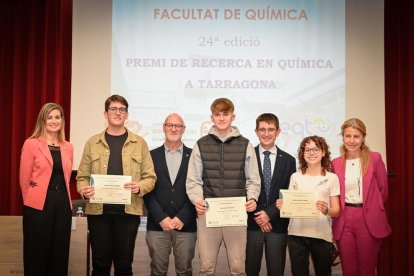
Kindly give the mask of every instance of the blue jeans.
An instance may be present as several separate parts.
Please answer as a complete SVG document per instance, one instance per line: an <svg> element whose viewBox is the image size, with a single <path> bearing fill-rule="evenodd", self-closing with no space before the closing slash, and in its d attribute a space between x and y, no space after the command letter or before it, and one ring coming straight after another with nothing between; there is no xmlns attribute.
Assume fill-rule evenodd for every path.
<svg viewBox="0 0 414 276"><path fill-rule="evenodd" d="M258 276L260 272L263 253L263 246L264 244L267 271L267 275L272 276L283 276L285 267L287 240L287 233L275 233L271 232L265 233L259 230L254 231L252 230L247 230L246 264L246 272L248 276Z"/></svg>
<svg viewBox="0 0 414 276"><path fill-rule="evenodd" d="M294 276L310 276L309 265L309 256L311 256L315 270L315 274L318 276L331 276L331 261L333 250L333 244L329 242L322 239L307 237L288 235L288 245L291 264L291 271Z"/></svg>

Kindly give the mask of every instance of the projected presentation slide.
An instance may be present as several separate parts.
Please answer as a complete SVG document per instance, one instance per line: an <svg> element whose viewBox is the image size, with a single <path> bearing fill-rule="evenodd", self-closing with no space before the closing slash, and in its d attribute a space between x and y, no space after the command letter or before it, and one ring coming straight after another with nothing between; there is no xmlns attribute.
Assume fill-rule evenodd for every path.
<svg viewBox="0 0 414 276"><path fill-rule="evenodd" d="M162 129L163 121L168 114L176 112L182 115L187 127L183 137L185 145L192 147L199 138L207 133L212 124L210 106L215 98L225 97L234 101L236 118L233 124L255 145L259 142L254 131L257 116L265 112L275 113L280 119L281 134L278 139L278 146L294 155L303 137L311 135L320 135L327 139L333 154L337 155L341 138L338 134L345 115L345 1L291 1L141 1L113 0L112 12L112 66L111 93L124 95L130 103L127 127L145 138L151 149L160 146L164 140Z"/></svg>

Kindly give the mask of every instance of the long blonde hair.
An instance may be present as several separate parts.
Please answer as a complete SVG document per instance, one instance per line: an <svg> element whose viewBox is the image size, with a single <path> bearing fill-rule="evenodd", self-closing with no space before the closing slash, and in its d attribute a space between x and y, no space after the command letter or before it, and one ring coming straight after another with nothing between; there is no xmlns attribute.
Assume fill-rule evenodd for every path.
<svg viewBox="0 0 414 276"><path fill-rule="evenodd" d="M349 127L351 127L361 132L364 139L366 136L367 132L366 131L366 127L365 125L360 119L356 118L352 118L347 120L342 124L341 129L341 133L342 137L343 137L345 129ZM361 164L361 170L363 176L367 173L369 166L370 158L370 154L371 152L369 148L365 143L365 138L361 145L360 153L360 157L359 157ZM343 159L343 161L345 161L347 156L347 151L344 144L342 144L340 148L341 155Z"/></svg>
<svg viewBox="0 0 414 276"><path fill-rule="evenodd" d="M39 112L36 123L35 128L32 135L28 138L37 138L41 136L46 137L46 121L51 111L55 110L59 110L60 114L61 114L62 122L61 127L57 135L59 142L61 142L65 141L65 122L63 109L59 104L55 103L48 103L44 104Z"/></svg>

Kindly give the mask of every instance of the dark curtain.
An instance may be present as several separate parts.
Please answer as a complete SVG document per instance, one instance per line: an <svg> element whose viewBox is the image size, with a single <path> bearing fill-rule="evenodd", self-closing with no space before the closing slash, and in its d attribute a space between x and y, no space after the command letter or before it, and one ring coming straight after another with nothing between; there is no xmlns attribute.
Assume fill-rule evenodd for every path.
<svg viewBox="0 0 414 276"><path fill-rule="evenodd" d="M385 43L385 69L386 135L387 159L388 171L394 175L389 177L389 201L387 205L390 223L393 231L390 237L386 239L380 258L378 275L414 275L414 183L414 16L414 5L412 0L385 0L385 27L384 31Z"/></svg>
<svg viewBox="0 0 414 276"><path fill-rule="evenodd" d="M0 152L1 165L0 176L0 215L20 215L22 211L22 200L19 185L18 177L20 153L23 142L33 131L38 112L43 104L47 102L56 102L62 105L65 112L66 125L65 132L69 136L71 85L72 17L72 0L2 0L0 4L0 72L1 109L0 124L0 142L2 146Z"/></svg>

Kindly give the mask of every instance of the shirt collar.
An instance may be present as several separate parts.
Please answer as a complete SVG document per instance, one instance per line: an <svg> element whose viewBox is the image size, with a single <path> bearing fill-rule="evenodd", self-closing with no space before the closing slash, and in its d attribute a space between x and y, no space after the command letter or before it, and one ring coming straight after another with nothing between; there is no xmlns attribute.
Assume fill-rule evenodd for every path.
<svg viewBox="0 0 414 276"><path fill-rule="evenodd" d="M181 144L181 146L175 150L175 151L170 148L168 148L164 143L165 150L166 152L171 153L177 152L182 153L183 153L183 144Z"/></svg>
<svg viewBox="0 0 414 276"><path fill-rule="evenodd" d="M269 150L267 150L271 152L269 153L276 155L277 153L277 149L276 145ZM259 143L259 150L260 154L263 154L264 151L266 151Z"/></svg>

